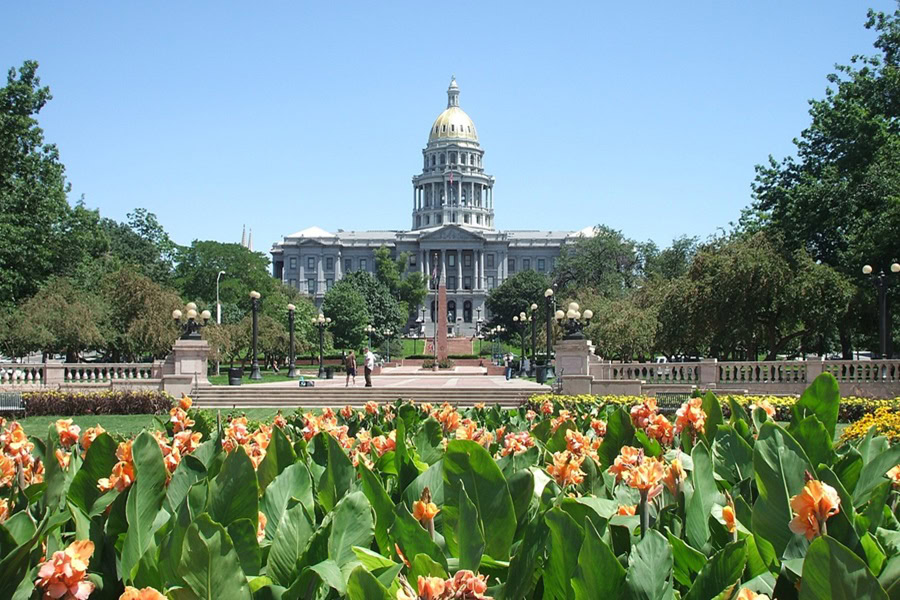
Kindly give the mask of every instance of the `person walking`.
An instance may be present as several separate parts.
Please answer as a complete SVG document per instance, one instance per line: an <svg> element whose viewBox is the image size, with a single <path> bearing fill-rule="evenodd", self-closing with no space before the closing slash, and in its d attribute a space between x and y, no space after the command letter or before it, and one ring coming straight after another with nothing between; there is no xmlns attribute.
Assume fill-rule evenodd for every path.
<svg viewBox="0 0 900 600"><path fill-rule="evenodd" d="M365 349L364 375L365 379L365 387L372 387L371 375L375 365L375 356L367 346Z"/></svg>
<svg viewBox="0 0 900 600"><path fill-rule="evenodd" d="M345 387L349 387L349 383L352 376L354 386L356 385L355 378L357 365L356 360L355 354L352 349L345 358L346 380Z"/></svg>

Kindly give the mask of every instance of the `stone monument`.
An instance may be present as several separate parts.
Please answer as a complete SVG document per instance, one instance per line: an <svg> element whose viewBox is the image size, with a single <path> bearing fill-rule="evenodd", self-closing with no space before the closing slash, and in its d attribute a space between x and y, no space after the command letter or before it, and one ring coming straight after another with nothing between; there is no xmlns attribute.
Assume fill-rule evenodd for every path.
<svg viewBox="0 0 900 600"><path fill-rule="evenodd" d="M436 339L435 358L437 363L448 360L448 342L447 325L448 321L447 312L447 300L446 277L445 271L442 265L439 282L437 297L437 322L435 323L436 331Z"/></svg>

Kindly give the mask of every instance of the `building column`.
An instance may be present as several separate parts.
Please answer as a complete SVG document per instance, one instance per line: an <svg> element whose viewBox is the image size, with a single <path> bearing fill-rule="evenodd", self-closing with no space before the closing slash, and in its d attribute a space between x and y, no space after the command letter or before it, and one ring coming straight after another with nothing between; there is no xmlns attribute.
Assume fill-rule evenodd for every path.
<svg viewBox="0 0 900 600"><path fill-rule="evenodd" d="M484 289L484 251L480 249L479 254L479 285L479 289Z"/></svg>
<svg viewBox="0 0 900 600"><path fill-rule="evenodd" d="M417 187L414 183L413 190L413 207L415 211L417 208Z"/></svg>
<svg viewBox="0 0 900 600"><path fill-rule="evenodd" d="M325 280L323 262L323 255L319 254L317 261L317 294L325 294Z"/></svg>
<svg viewBox="0 0 900 600"><path fill-rule="evenodd" d="M446 277L446 250L440 250L440 270L439 277Z"/></svg>
<svg viewBox="0 0 900 600"><path fill-rule="evenodd" d="M307 283L305 272L305 267L301 260L300 262L299 275L299 289L301 293L309 293ZM300 258L298 255L298 262Z"/></svg>
<svg viewBox="0 0 900 600"><path fill-rule="evenodd" d="M462 259L462 250L457 250L456 254L457 266L457 283L456 288L457 290L462 289Z"/></svg>
<svg viewBox="0 0 900 600"><path fill-rule="evenodd" d="M339 250L337 255L335 267L335 276L334 278L335 282L339 281L343 276L342 267L343 269L342 260L342 254L340 250Z"/></svg>
<svg viewBox="0 0 900 600"><path fill-rule="evenodd" d="M457 204L458 206L462 206L462 177L460 177L460 179L457 183Z"/></svg>

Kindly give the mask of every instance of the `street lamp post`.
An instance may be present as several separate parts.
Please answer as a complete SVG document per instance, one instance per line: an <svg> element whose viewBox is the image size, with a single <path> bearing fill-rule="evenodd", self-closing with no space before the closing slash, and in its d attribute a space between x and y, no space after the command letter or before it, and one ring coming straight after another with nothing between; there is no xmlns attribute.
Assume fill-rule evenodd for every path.
<svg viewBox="0 0 900 600"><path fill-rule="evenodd" d="M321 312L317 317L313 317L312 321L314 325L318 330L319 336L319 363L318 378L322 378L325 376L324 361L324 333L327 326L331 321L331 319L326 317Z"/></svg>
<svg viewBox="0 0 900 600"><path fill-rule="evenodd" d="M593 316L592 310L586 310L582 313L579 309L579 305L573 301L568 305L568 309L565 313L561 310L557 310L555 316L560 325L566 329L567 334L563 339L570 340L584 340L583 330L589 323Z"/></svg>
<svg viewBox="0 0 900 600"><path fill-rule="evenodd" d="M296 370L295 349L295 323L294 319L295 315L295 305L291 304L288 304L289 338L289 364L290 364L287 376L292 379L297 376Z"/></svg>
<svg viewBox="0 0 900 600"><path fill-rule="evenodd" d="M250 380L261 380L262 378L259 367L258 358L258 314L260 294L252 290L249 294L251 300L252 320L252 359Z"/></svg>
<svg viewBox="0 0 900 600"><path fill-rule="evenodd" d="M206 325L211 316L209 310L204 310L198 316L197 309L197 305L191 301L185 307L185 313L177 309L172 311L172 317L176 325L182 329L182 334L180 339L187 340L198 340L202 338L198 330ZM182 319L183 316L187 318Z"/></svg>
<svg viewBox="0 0 900 600"><path fill-rule="evenodd" d="M532 352L532 369L536 363L536 328L537 322L536 317L536 313L538 306L536 303L532 303L530 307L529 321L531 322Z"/></svg>
<svg viewBox="0 0 900 600"><path fill-rule="evenodd" d="M549 366L552 348L552 322L553 314L552 305L554 292L552 288L548 288L544 293L546 304L546 345L547 363Z"/></svg>
<svg viewBox="0 0 900 600"><path fill-rule="evenodd" d="M393 331L390 329L386 329L384 333L386 338L387 350L386 354L387 356L387 362L390 363L391 361L390 355L391 347L391 343Z"/></svg>
<svg viewBox="0 0 900 600"><path fill-rule="evenodd" d="M375 328L371 325L367 325L365 328L368 338L368 346L371 351L372 348L372 334L375 330Z"/></svg>
<svg viewBox="0 0 900 600"><path fill-rule="evenodd" d="M882 269L874 277L873 282L876 288L878 297L879 319L880 357L883 359L890 358L888 346L889 331L887 319L887 291L890 284L887 273ZM890 273L895 274L900 273L900 263L895 262L890 265ZM869 265L865 265L862 270L865 275L871 275L874 269Z"/></svg>
<svg viewBox="0 0 900 600"><path fill-rule="evenodd" d="M217 324L221 325L221 306L219 296L219 281L221 276L225 274L224 269L218 272L216 279L216 298L217 318L216 320Z"/></svg>

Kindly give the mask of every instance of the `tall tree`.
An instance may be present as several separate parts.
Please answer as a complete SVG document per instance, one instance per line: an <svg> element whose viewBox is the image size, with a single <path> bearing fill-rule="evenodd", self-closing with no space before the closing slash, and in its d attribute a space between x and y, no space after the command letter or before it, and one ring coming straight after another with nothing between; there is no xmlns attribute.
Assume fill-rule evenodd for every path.
<svg viewBox="0 0 900 600"><path fill-rule="evenodd" d="M109 243L109 253L118 259L120 264L127 265L147 276L154 281L161 284L171 284L172 280L177 247L172 241L154 214L141 207L128 214L128 221L123 223L107 218L101 220L100 225Z"/></svg>
<svg viewBox="0 0 900 600"><path fill-rule="evenodd" d="M638 282L640 263L635 242L627 238L619 231L601 225L594 228L593 236L578 236L570 243L563 246L552 275L554 280L563 291L583 289L589 287L605 297L613 298L622 296Z"/></svg>
<svg viewBox="0 0 900 600"><path fill-rule="evenodd" d="M531 304L536 303L539 309L534 316L540 324L544 323L546 318L546 303L544 299L544 292L550 285L549 279L542 273L532 270L524 270L507 279L499 286L490 291L485 303L492 318L484 325L488 329L500 325L507 327L507 338L511 338L515 331L513 317L523 312L529 313Z"/></svg>
<svg viewBox="0 0 900 600"><path fill-rule="evenodd" d="M332 319L330 330L336 347L348 349L359 348L366 337L365 328L370 321L370 317L367 307L365 297L354 284L345 278L335 283L325 294L322 307L323 313Z"/></svg>
<svg viewBox="0 0 900 600"><path fill-rule="evenodd" d="M389 329L400 331L406 323L407 317L406 307L393 297L387 287L378 281L369 273L365 271L356 271L346 275L342 281L356 288L365 300L369 322L377 330L372 339L380 344L383 339L383 331ZM334 317L329 312L325 315Z"/></svg>
<svg viewBox="0 0 900 600"><path fill-rule="evenodd" d="M394 258L387 247L381 246L375 253L375 276L378 281L387 287L391 295L402 303L404 313L408 315L422 304L427 294L427 288L425 279L419 271L408 271L410 253L404 252Z"/></svg>

